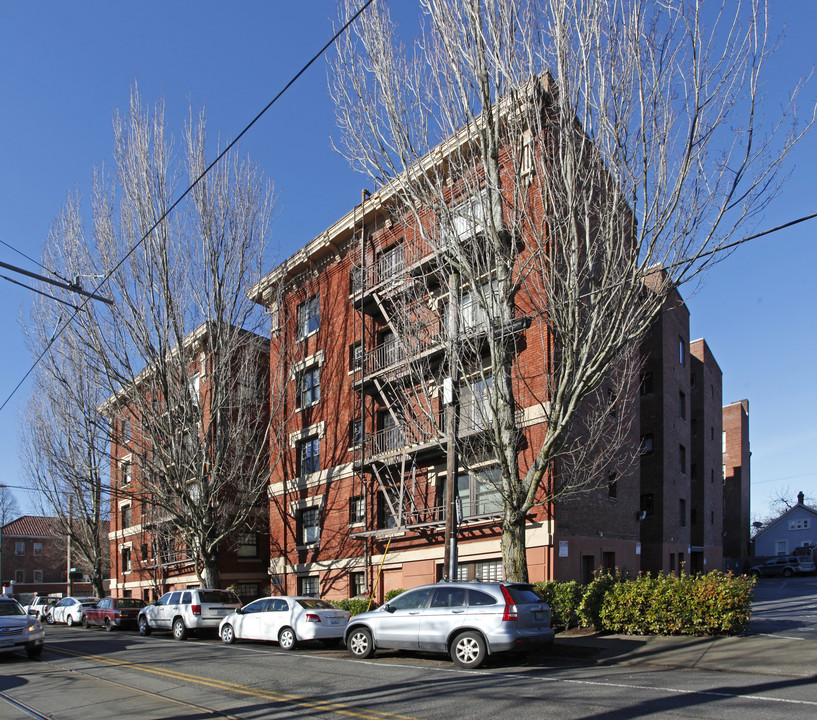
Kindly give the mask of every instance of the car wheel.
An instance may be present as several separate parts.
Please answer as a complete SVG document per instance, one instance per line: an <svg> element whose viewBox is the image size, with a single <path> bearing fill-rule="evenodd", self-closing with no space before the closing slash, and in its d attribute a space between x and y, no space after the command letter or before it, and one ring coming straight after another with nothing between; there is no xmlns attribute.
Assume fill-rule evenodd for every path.
<svg viewBox="0 0 817 720"><path fill-rule="evenodd" d="M226 644L232 644L236 642L235 632L231 624L225 624L221 631L221 637L222 641Z"/></svg>
<svg viewBox="0 0 817 720"><path fill-rule="evenodd" d="M46 615L45 620L48 625L53 625L54 623L53 615L50 613Z"/></svg>
<svg viewBox="0 0 817 720"><path fill-rule="evenodd" d="M106 618L104 624L104 629L108 632L112 632L114 628L114 627L110 619L111 618Z"/></svg>
<svg viewBox="0 0 817 720"><path fill-rule="evenodd" d="M173 620L172 631L174 639L182 641L186 639L188 635L188 631L183 621L180 617Z"/></svg>
<svg viewBox="0 0 817 720"><path fill-rule="evenodd" d="M30 644L26 646L26 653L29 658L35 658L40 656L42 652L43 648L43 644L37 645Z"/></svg>
<svg viewBox="0 0 817 720"><path fill-rule="evenodd" d="M784 568L783 572L783 576L788 578L792 576L793 572L791 568Z"/></svg>
<svg viewBox="0 0 817 720"><path fill-rule="evenodd" d="M357 628L348 636L347 643L348 652L354 657L360 659L365 659L371 657L374 653L374 646L371 632L365 628Z"/></svg>
<svg viewBox="0 0 817 720"><path fill-rule="evenodd" d="M279 645L281 649L289 651L295 648L297 640L294 630L288 626L281 629L278 638Z"/></svg>
<svg viewBox="0 0 817 720"><path fill-rule="evenodd" d="M74 620L72 615L68 614L66 621L68 627L72 627L74 624Z"/></svg>
<svg viewBox="0 0 817 720"><path fill-rule="evenodd" d="M468 668L475 668L482 664L486 656L486 647L484 639L479 633L472 631L466 631L457 636L451 646L450 655L455 664L461 667Z"/></svg>
<svg viewBox="0 0 817 720"><path fill-rule="evenodd" d="M138 624L139 634L142 636L149 636L151 633L151 629L147 620L146 616L140 616L138 619Z"/></svg>

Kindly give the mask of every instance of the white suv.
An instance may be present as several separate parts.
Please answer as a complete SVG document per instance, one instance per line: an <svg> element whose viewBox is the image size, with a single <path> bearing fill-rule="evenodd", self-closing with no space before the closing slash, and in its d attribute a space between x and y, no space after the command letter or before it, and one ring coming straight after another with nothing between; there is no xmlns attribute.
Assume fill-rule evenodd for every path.
<svg viewBox="0 0 817 720"><path fill-rule="evenodd" d="M140 611L137 622L140 634L144 636L148 635L154 630L172 630L173 637L178 640L185 640L191 631L196 632L208 629L216 631L223 618L241 607L240 599L232 592L220 589L187 589L168 592L152 604L147 606Z"/></svg>

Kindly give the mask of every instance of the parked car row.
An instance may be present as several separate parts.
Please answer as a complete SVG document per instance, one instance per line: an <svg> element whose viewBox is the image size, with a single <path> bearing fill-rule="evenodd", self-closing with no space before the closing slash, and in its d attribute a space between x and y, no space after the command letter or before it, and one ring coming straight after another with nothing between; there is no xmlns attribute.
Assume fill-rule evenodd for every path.
<svg viewBox="0 0 817 720"><path fill-rule="evenodd" d="M48 611L49 622L82 623L83 627L100 626L109 631L119 628L136 627L144 637L155 631L171 632L176 640L184 640L192 633L216 631L224 643L232 644L240 640L273 641L283 650L291 650L302 643L317 641L327 646L337 646L343 641L352 657L363 659L372 657L377 650L393 649L446 654L460 667L475 668L482 664L487 656L496 653L525 651L550 645L554 640L549 606L525 583L471 581L467 582L440 582L408 590L376 609L353 617L322 599L305 596L278 596L261 598L243 606L232 591L216 589L188 589L168 592L150 605L139 599L109 597L97 602L94 598L64 598ZM40 625L35 617L28 621Z"/></svg>

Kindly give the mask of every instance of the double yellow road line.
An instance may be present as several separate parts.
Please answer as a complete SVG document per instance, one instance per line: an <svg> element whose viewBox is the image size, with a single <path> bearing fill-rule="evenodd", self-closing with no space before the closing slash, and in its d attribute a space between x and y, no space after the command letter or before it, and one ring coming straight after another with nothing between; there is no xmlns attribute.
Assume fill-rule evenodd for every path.
<svg viewBox="0 0 817 720"><path fill-rule="evenodd" d="M137 671L169 679L180 681L213 689L309 709L335 713L364 720L418 720L412 716L368 710L345 703L318 700L297 695L255 688L235 683L180 672L164 668L157 668L141 663L117 661L102 656L85 654L63 648L50 646L50 650L111 667Z"/></svg>

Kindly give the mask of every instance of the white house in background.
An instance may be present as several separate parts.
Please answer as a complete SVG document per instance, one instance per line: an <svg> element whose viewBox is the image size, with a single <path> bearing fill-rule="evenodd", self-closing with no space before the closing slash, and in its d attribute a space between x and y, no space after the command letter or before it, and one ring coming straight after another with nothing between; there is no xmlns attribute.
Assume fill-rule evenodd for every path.
<svg viewBox="0 0 817 720"><path fill-rule="evenodd" d="M755 558L794 554L798 548L806 547L817 548L817 509L811 508L804 504L804 495L801 491L798 495L798 503L758 532L753 541Z"/></svg>

